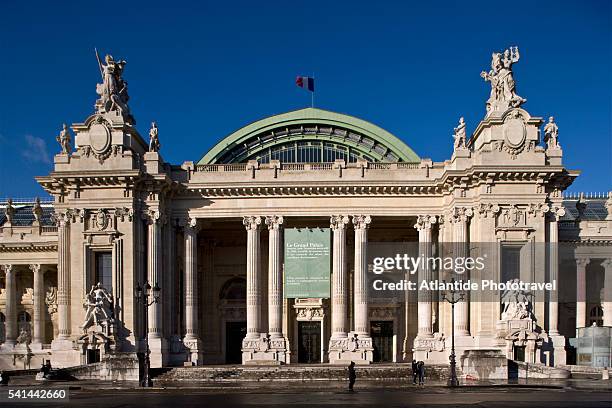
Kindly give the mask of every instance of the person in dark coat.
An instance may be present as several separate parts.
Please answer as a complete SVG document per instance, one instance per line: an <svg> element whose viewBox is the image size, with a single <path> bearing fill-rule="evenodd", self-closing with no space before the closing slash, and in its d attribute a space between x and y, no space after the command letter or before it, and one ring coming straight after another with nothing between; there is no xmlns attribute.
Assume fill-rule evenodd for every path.
<svg viewBox="0 0 612 408"><path fill-rule="evenodd" d="M416 360L413 359L412 362L412 366L413 384L416 385L417 383L418 369L418 365Z"/></svg>
<svg viewBox="0 0 612 408"><path fill-rule="evenodd" d="M425 365L423 361L420 361L417 363L418 367L419 385L424 385L425 371Z"/></svg>
<svg viewBox="0 0 612 408"><path fill-rule="evenodd" d="M353 387L356 380L356 375L355 364L352 360L348 366L349 376L348 374L349 380L349 391L353 391Z"/></svg>

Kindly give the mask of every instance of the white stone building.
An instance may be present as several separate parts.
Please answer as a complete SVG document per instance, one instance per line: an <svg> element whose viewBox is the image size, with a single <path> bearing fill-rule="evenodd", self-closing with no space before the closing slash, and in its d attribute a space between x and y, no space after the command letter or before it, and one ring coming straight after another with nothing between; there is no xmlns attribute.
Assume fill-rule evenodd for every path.
<svg viewBox="0 0 612 408"><path fill-rule="evenodd" d="M94 362L118 352L142 353L147 329L152 366L244 363L406 362L418 357L432 363L446 363L450 352L451 320L449 304L432 296L414 302L401 296L382 303L369 301L367 243L414 242L427 254L440 242L458 243L455 254L478 253L478 243L493 243L501 257L509 247L519 258L518 278L558 282L560 292L572 292L575 301L562 302L545 295L531 299L528 316L505 318L500 292L485 300L469 295L455 307L454 331L458 359L479 350L494 350L509 358L554 365L576 362L569 342L578 329L593 324L612 327L612 195L563 196L579 172L565 168L556 125L532 115L521 106L525 100L515 94L511 65L519 59L517 50L494 56L491 71L482 75L492 86L484 117L468 138L462 118L455 132L454 154L442 163L417 156L403 141L376 125L348 115L310 108L277 115L246 125L219 142L197 162L166 163L159 145L171 141L152 126L148 143L139 133L128 107L122 76L125 62L106 59L95 112L81 123L73 123L75 152L70 148L71 134L66 128L58 138L64 150L55 156L53 172L35 179L54 198L49 202L3 202L0 207L0 321L0 368L21 368L50 358L54 366L72 366ZM331 298L284 298L283 293L283 229L332 226ZM529 245L561 242L576 244L576 250L561 262L558 251L525 253ZM147 317L134 292L148 281L160 299L149 307ZM421 269L418 277L436 278L436 269ZM501 260L492 274L502 277Z"/></svg>

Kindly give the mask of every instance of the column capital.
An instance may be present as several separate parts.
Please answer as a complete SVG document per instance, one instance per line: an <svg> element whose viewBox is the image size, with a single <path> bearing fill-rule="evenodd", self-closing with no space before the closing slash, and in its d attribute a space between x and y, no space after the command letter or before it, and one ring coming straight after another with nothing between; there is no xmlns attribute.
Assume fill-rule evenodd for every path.
<svg viewBox="0 0 612 408"><path fill-rule="evenodd" d="M496 214L500 212L500 207L498 204L488 203L480 203L478 207L477 206L477 211L480 217L483 218L492 218L496 216Z"/></svg>
<svg viewBox="0 0 612 408"><path fill-rule="evenodd" d="M577 267L585 267L590 263L591 259L587 257L578 257L580 258L576 258L576 263Z"/></svg>
<svg viewBox="0 0 612 408"><path fill-rule="evenodd" d="M330 228L333 230L341 229L345 229L346 226L349 222L349 217L344 215L332 215L330 218Z"/></svg>
<svg viewBox="0 0 612 408"><path fill-rule="evenodd" d="M1 267L4 273L7 274L11 273L13 270L13 265L11 264L2 264Z"/></svg>
<svg viewBox="0 0 612 408"><path fill-rule="evenodd" d="M437 223L437 217L434 215L419 215L415 224L414 223L414 227L418 230L429 229L431 229L433 225Z"/></svg>
<svg viewBox="0 0 612 408"><path fill-rule="evenodd" d="M31 264L30 263L29 268L34 274L40 273L44 273L44 269L43 269L41 264Z"/></svg>
<svg viewBox="0 0 612 408"><path fill-rule="evenodd" d="M166 220L166 216L165 212L160 209L150 209L143 213L143 217L145 221L149 224L165 224Z"/></svg>
<svg viewBox="0 0 612 408"><path fill-rule="evenodd" d="M362 229L367 229L371 223L371 216L367 215L352 215L352 220L354 227L355 230Z"/></svg>
<svg viewBox="0 0 612 408"><path fill-rule="evenodd" d="M283 216L271 215L273 216L266 216L265 219L265 224L267 225L269 230L279 230L284 222L284 220Z"/></svg>
<svg viewBox="0 0 612 408"><path fill-rule="evenodd" d="M57 227L64 227L71 223L75 223L78 217L83 220L85 216L85 210L72 209L68 208L68 209L58 211L51 214L51 221L55 223Z"/></svg>
<svg viewBox="0 0 612 408"><path fill-rule="evenodd" d="M558 222L566 213L566 209L562 206L551 206L548 211L548 215L552 221Z"/></svg>
<svg viewBox="0 0 612 408"><path fill-rule="evenodd" d="M450 215L449 219L451 223L455 223L466 222L473 216L474 212L471 207L454 207Z"/></svg>
<svg viewBox="0 0 612 408"><path fill-rule="evenodd" d="M253 230L259 230L262 221L260 216L244 216L243 219L243 224L245 227L246 231Z"/></svg>
<svg viewBox="0 0 612 408"><path fill-rule="evenodd" d="M605 258L602 262L601 264L604 268L606 271L611 270L612 272L612 258Z"/></svg>

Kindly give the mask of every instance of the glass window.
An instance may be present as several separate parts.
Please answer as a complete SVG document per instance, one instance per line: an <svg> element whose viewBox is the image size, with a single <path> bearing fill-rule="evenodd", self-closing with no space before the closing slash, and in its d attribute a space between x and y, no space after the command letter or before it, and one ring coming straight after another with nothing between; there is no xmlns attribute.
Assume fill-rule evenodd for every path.
<svg viewBox="0 0 612 408"><path fill-rule="evenodd" d="M510 245L502 247L502 266L501 281L504 282L519 278L520 279L521 246L515 245Z"/></svg>
<svg viewBox="0 0 612 408"><path fill-rule="evenodd" d="M99 283L108 291L112 293L112 252L97 252L95 255L95 280L94 284Z"/></svg>

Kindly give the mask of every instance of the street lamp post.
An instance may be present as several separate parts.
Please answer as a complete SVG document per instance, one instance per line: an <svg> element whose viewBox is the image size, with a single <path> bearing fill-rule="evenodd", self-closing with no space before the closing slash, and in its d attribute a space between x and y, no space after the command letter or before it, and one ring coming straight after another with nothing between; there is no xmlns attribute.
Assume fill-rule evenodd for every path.
<svg viewBox="0 0 612 408"><path fill-rule="evenodd" d="M142 304L144 307L144 337L146 349L144 359L144 370L143 377L140 383L141 387L152 387L152 381L150 377L150 351L148 337L148 308L153 304L159 302L160 289L157 284L152 288L148 281L144 283L144 288L138 285L135 290L135 297L138 304ZM148 301L151 296L152 300Z"/></svg>
<svg viewBox="0 0 612 408"><path fill-rule="evenodd" d="M451 297L447 297L445 292L442 293L442 299L450 303L451 305L451 353L449 358L450 360L450 377L448 383L449 387L455 387L459 386L459 382L457 377L456 368L456 359L454 341L455 334L454 329L454 314L455 304L464 299L464 293L455 289L455 282L454 277L451 282L451 288L448 292ZM446 281L443 281L445 287L446 285Z"/></svg>

